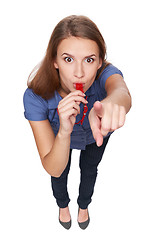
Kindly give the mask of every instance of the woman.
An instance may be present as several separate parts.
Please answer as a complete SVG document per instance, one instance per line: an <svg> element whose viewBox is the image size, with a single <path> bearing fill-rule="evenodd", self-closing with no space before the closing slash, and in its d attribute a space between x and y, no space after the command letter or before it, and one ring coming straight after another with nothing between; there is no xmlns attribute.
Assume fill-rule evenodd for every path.
<svg viewBox="0 0 160 240"><path fill-rule="evenodd" d="M131 106L131 97L122 75L121 71L105 60L106 52L105 42L97 27L91 20L84 16L77 16L73 15L65 18L58 23L51 36L45 56L37 72L33 78L29 83L24 95L25 117L29 120L44 169L51 175L53 193L59 207L59 223L68 230L71 226L71 218L68 205L70 201L67 189L67 179L70 167L72 149L81 149L80 160L81 179L79 189L78 204L79 208L78 215L78 223L81 229L86 229L90 220L88 210L88 205L90 204L94 189L97 173L97 167L102 158L106 146L110 136L113 131L123 126L125 121L125 116Z"/></svg>

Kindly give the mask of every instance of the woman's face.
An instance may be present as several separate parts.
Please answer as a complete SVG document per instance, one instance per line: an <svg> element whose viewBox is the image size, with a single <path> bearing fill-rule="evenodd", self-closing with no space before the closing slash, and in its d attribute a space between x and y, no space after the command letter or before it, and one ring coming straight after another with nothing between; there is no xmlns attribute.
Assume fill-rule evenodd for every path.
<svg viewBox="0 0 160 240"><path fill-rule="evenodd" d="M99 49L97 43L94 41L86 39L74 37L69 37L69 38L62 40L59 45L57 51L57 55L56 59L54 63L55 68L59 69L59 73L61 86L61 92L63 93L63 97L70 93L71 92L75 91L76 87L76 83L82 83L83 85L84 92L86 92L90 87L94 81L97 73L97 70L101 67L102 63L102 61L99 57Z"/></svg>

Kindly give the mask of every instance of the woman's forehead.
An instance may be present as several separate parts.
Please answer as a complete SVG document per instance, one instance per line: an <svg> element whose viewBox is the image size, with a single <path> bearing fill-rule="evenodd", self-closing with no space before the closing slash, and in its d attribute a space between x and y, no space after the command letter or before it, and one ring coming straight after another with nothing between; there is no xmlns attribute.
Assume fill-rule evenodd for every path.
<svg viewBox="0 0 160 240"><path fill-rule="evenodd" d="M73 56L77 55L78 54L87 56L94 55L99 55L99 49L97 43L95 41L88 39L81 38L75 37L70 37L61 41L58 47L57 52L58 53L61 55L63 55L65 53L69 54Z"/></svg>

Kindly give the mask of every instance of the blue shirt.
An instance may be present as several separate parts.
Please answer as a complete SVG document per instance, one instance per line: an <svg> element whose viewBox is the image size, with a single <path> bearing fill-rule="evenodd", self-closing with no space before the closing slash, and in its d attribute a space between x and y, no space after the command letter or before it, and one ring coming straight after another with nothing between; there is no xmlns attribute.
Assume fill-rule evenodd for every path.
<svg viewBox="0 0 160 240"><path fill-rule="evenodd" d="M86 145L93 143L95 140L93 137L88 118L88 115L93 106L96 101L100 101L104 99L107 95L105 88L105 83L108 78L114 74L120 74L123 78L123 75L121 71L111 64L109 64L102 72L100 76L94 81L92 85L85 93L87 97L88 105L87 103L88 110L83 122L83 124L75 124L72 131L71 135L71 139L70 148L73 149L78 149L85 150ZM43 99L41 96L35 94L32 89L27 88L24 94L23 100L25 112L24 113L25 118L32 121L40 121L48 119L54 132L55 136L57 135L59 128L60 124L57 109L58 105L62 98L56 90L53 97L48 100ZM82 119L83 113L83 108L84 106L81 102L80 107L81 111L79 115L77 115L76 119L76 123ZM112 133L108 133L109 136Z"/></svg>

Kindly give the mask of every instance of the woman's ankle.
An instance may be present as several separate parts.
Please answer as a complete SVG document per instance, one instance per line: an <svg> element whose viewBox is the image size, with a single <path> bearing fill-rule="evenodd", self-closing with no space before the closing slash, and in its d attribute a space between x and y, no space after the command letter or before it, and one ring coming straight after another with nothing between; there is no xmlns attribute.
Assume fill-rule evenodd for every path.
<svg viewBox="0 0 160 240"><path fill-rule="evenodd" d="M59 208L59 219L63 222L69 222L71 219L69 208L68 206L65 208Z"/></svg>
<svg viewBox="0 0 160 240"><path fill-rule="evenodd" d="M83 222L87 221L89 216L88 213L88 209L83 209L79 208L78 217L78 222Z"/></svg>

